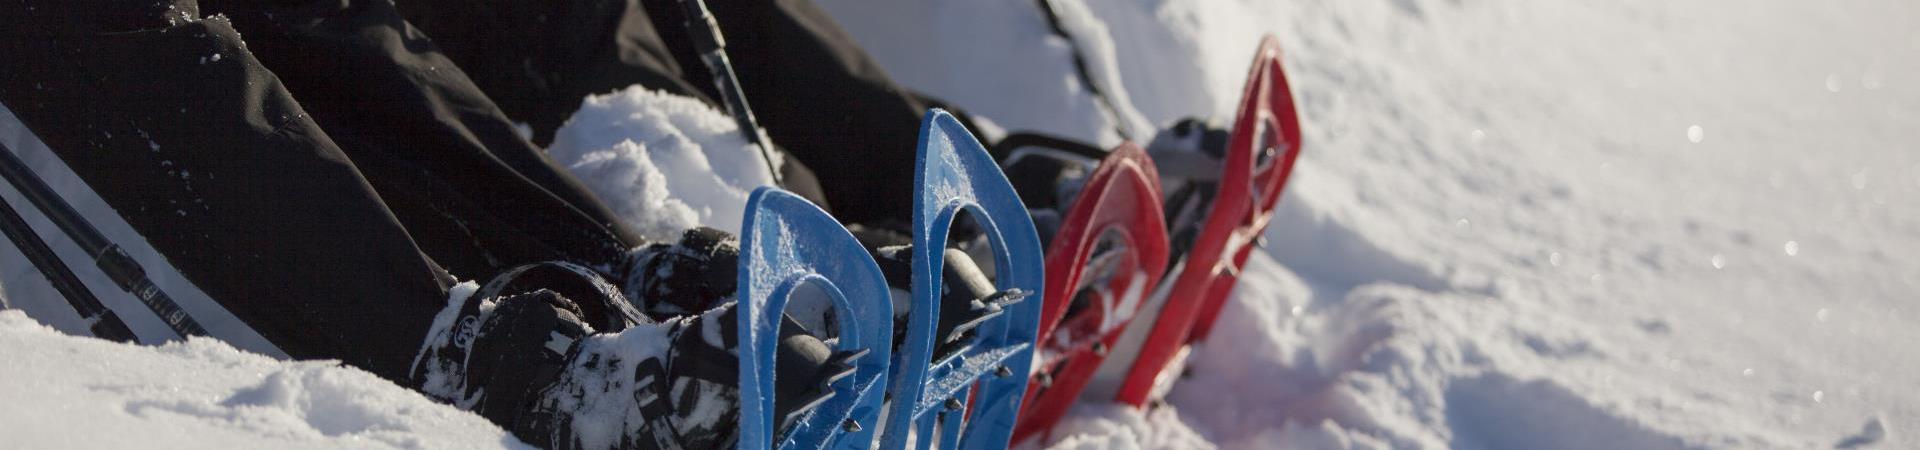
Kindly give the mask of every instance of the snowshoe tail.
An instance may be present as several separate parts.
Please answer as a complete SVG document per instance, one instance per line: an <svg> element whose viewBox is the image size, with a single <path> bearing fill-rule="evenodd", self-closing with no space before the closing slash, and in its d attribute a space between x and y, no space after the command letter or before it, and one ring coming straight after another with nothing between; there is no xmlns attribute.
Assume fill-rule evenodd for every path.
<svg viewBox="0 0 1920 450"><path fill-rule="evenodd" d="M1269 34L1261 41L1233 124L1222 172L1205 218L1187 251L1185 261L1178 265L1170 289L1157 289L1155 303L1161 303L1154 322L1118 389L1119 401L1142 407L1178 375L1174 368L1187 346L1207 337L1256 241L1267 225L1302 146L1301 132L1292 94L1283 69L1278 41Z"/></svg>
<svg viewBox="0 0 1920 450"><path fill-rule="evenodd" d="M1170 247L1163 218L1159 177L1152 161L1138 146L1127 142L1106 155L1070 207L1047 252L1045 302L1037 339L1042 357L1028 388L1014 439L1021 441L1052 428L1079 396L1143 302L1143 296L1159 283L1165 272ZM1090 261L1103 250L1102 258L1114 258L1115 264L1104 268L1109 274L1101 280L1088 271Z"/></svg>
<svg viewBox="0 0 1920 450"><path fill-rule="evenodd" d="M996 449L1008 447L1035 354L1033 346L1040 320L1041 301L1015 301L1042 289L1044 276L1039 241L1031 219L1005 175L981 144L951 115L935 108L925 116L919 141L914 204L911 291L911 304L905 338L892 370L892 400L881 444L882 448L904 448L910 438L918 447ZM946 241L962 210L969 214L993 246L993 294L983 307L1002 310L971 325L966 344L936 359L936 333L941 321Z"/></svg>
<svg viewBox="0 0 1920 450"><path fill-rule="evenodd" d="M884 401L892 343L892 306L885 278L857 240L830 215L795 194L765 186L750 195L742 230L738 278L741 400L738 449L805 448L865 449L871 445ZM814 376L820 382L786 400L788 417L776 417L776 361L785 311L798 290L807 285L817 289L832 305L835 329L831 340L837 347Z"/></svg>

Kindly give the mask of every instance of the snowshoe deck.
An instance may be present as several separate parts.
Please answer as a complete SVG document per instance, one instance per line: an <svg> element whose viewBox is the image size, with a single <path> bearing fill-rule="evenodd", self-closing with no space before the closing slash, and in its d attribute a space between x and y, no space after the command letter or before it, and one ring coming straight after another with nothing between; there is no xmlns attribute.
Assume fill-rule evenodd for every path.
<svg viewBox="0 0 1920 450"><path fill-rule="evenodd" d="M1301 132L1290 88L1282 66L1277 39L1270 35L1261 40L1233 125L1222 173L1205 219L1177 271L1171 285L1156 289L1154 319L1117 391L1119 401L1143 407L1180 373L1166 369L1177 365L1187 346L1207 337L1237 279L1239 272L1268 223L1301 148Z"/></svg>
<svg viewBox="0 0 1920 450"><path fill-rule="evenodd" d="M981 144L951 114L935 109L924 117L917 152L913 229L911 303L905 340L895 358L891 377L893 398L881 443L882 448L905 448L910 438L918 448L1003 448L1008 446L1035 354L1034 341L1039 326L1041 302L1027 297L1043 288L1041 250L1033 223L1010 183ZM993 247L994 286L999 292L991 306L1005 311L972 327L973 338L965 345L935 360L937 327L941 310L944 251L955 220L964 210L978 225Z"/></svg>
<svg viewBox="0 0 1920 450"><path fill-rule="evenodd" d="M870 447L883 404L892 346L892 308L884 275L852 235L828 214L795 194L765 186L750 195L742 230L738 280L741 398L739 449L812 448L861 449ZM775 361L782 317L797 290L809 284L832 302L837 350L827 366L839 368L821 378L822 387L799 402L808 404L792 417L775 417Z"/></svg>
<svg viewBox="0 0 1920 450"><path fill-rule="evenodd" d="M1166 228L1163 221L1159 177L1151 159L1139 147L1127 142L1106 155L1067 210L1063 223L1051 243L1046 258L1046 298L1038 338L1041 357L1027 392L1015 437L1018 442L1050 429L1077 399L1142 303L1144 295L1159 283L1165 272L1169 248ZM1099 252L1114 263L1104 268L1106 278L1096 280L1088 264Z"/></svg>

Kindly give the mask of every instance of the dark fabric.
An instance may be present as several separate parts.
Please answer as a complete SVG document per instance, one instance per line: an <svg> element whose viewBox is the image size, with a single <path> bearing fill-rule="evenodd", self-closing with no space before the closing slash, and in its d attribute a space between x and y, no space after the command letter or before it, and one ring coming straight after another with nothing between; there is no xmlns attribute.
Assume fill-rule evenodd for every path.
<svg viewBox="0 0 1920 450"><path fill-rule="evenodd" d="M506 0L410 0L397 4L404 18L430 35L447 56L464 68L478 87L497 102L508 118L528 125L533 143L543 146L550 144L558 127L574 113L588 94L605 94L634 85L700 99L718 108L707 72L698 62L685 71L660 37L682 32L678 25L660 30L641 7L640 0L575 0L534 2ZM783 187L825 207L830 205L814 172L801 161L782 165Z"/></svg>
<svg viewBox="0 0 1920 450"><path fill-rule="evenodd" d="M697 85L687 83L683 72L640 7L639 0L403 0L397 5L408 21L432 36L439 47L472 76L473 82L494 99L509 118L529 124L533 131L533 141L541 145L550 143L557 128L578 108L588 94L603 94L637 84L652 89L707 99ZM691 70L705 70L696 64Z"/></svg>
<svg viewBox="0 0 1920 450"><path fill-rule="evenodd" d="M294 358L335 358L392 379L401 379L434 314L444 306L450 278L417 248L402 221L390 212L357 165L284 89L281 81L254 59L225 19L196 20L192 2L3 1L9 16L0 22L0 100L177 268L209 295Z"/></svg>
<svg viewBox="0 0 1920 450"><path fill-rule="evenodd" d="M618 261L627 249L642 243L598 199L513 130L513 123L427 37L403 21L391 2L376 0L334 0L301 2L296 6L271 6L264 2L203 0L203 12L228 14L266 67L274 71L347 155L352 158L424 250L459 279L483 278L518 265L554 260L596 265Z"/></svg>
<svg viewBox="0 0 1920 450"><path fill-rule="evenodd" d="M914 147L927 102L893 84L879 67L821 10L808 2L783 0L771 2L707 1L725 35L727 50L750 104L776 144L792 156L786 187L827 205L845 223L904 222L910 210ZM713 80L691 45L679 0L577 0L532 2L509 0L399 0L408 19L432 37L515 120L530 124L537 143L549 141L555 129L576 109L585 95L607 93L632 85L697 97L720 109Z"/></svg>

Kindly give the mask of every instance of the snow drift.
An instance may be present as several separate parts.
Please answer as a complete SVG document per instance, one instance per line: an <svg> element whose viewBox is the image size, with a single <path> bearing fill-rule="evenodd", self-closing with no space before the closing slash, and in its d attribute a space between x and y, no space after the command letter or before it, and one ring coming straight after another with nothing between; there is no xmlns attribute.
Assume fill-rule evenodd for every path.
<svg viewBox="0 0 1920 450"><path fill-rule="evenodd" d="M369 373L330 361L282 361L238 350L218 340L200 339L154 346L135 346L64 335L32 320L19 311L0 311L0 345L8 362L0 366L0 397L7 400L0 412L0 429L5 429L7 447L32 448L529 448L481 417L439 404Z"/></svg>

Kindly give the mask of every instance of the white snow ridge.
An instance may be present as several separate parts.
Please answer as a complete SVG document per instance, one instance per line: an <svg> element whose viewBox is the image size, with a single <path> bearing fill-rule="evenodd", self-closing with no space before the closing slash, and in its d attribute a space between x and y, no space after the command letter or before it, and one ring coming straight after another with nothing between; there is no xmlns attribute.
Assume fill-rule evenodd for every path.
<svg viewBox="0 0 1920 450"><path fill-rule="evenodd" d="M220 341L205 338L156 346L137 346L63 335L15 311L0 311L0 350L7 362L0 365L0 396L0 428L6 431L2 446L13 448L386 448L404 449L529 448L481 417L439 404L369 373L330 361L287 362L240 351Z"/></svg>

